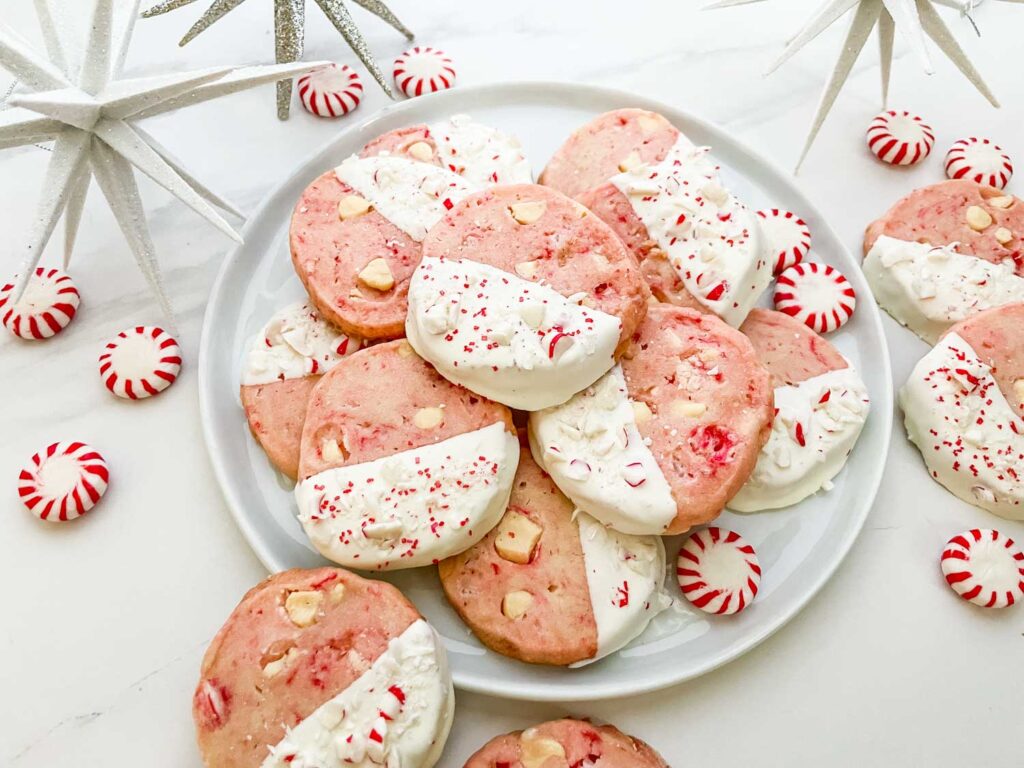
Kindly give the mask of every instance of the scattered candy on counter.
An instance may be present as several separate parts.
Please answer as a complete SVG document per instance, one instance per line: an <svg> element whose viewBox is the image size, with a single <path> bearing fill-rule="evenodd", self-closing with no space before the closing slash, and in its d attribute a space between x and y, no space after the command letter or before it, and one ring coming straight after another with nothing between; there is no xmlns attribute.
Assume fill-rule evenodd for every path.
<svg viewBox="0 0 1024 768"><path fill-rule="evenodd" d="M176 340L160 327L138 326L121 332L106 344L104 351L99 357L100 373L107 388L114 394L120 397L134 400L157 395L174 383L179 373L182 361L180 349Z"/></svg>

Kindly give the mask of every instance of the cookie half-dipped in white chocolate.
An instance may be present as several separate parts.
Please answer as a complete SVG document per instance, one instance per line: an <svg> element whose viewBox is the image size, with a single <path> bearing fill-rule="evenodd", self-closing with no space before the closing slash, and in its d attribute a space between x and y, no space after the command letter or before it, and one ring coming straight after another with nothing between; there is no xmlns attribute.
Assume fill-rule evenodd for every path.
<svg viewBox="0 0 1024 768"><path fill-rule="evenodd" d="M578 199L611 226L641 263L644 274L658 299L716 314L737 328L771 281L773 264L758 216L724 188L706 147L696 147L682 134L662 161L623 169L606 184L580 195Z"/></svg>
<svg viewBox="0 0 1024 768"><path fill-rule="evenodd" d="M758 358L773 377L775 410L771 435L761 451L753 473L729 504L730 509L741 512L752 512L792 505L822 489L829 490L833 478L842 470L864 426L870 407L868 392L859 375L830 343L798 320L783 313L758 308L752 311L740 330L751 340Z"/></svg>
<svg viewBox="0 0 1024 768"><path fill-rule="evenodd" d="M390 156L352 157L313 181L300 198L293 212L290 231L290 248L295 269L320 313L344 332L370 339L393 339L403 335L408 282L423 253L421 243L427 231L460 199L476 188L462 177L438 166Z"/></svg>
<svg viewBox="0 0 1024 768"><path fill-rule="evenodd" d="M1024 278L1017 275L1012 262L994 263L959 250L959 244L934 246L881 235L874 242L863 263L863 270L876 300L892 317L931 344L935 344L939 337L954 324L988 309L1009 303L1024 301Z"/></svg>
<svg viewBox="0 0 1024 768"><path fill-rule="evenodd" d="M298 301L275 313L260 332L252 339L243 365L240 397L252 433L274 466L293 480L297 477L301 436L309 396L320 377L344 358L362 348L364 342L357 337L344 334L329 325L309 302Z"/></svg>
<svg viewBox="0 0 1024 768"><path fill-rule="evenodd" d="M296 496L300 520L311 542L324 556L349 567L365 569L398 569L430 564L472 546L495 525L505 509L520 450L509 409L447 382L402 340L372 347L343 361L321 379L312 393L303 432Z"/></svg>
<svg viewBox="0 0 1024 768"><path fill-rule="evenodd" d="M206 650L193 700L193 712L200 750L206 766L246 768L323 767L386 765L431 768L441 755L452 721L454 695L443 644L414 608L392 585L365 579L338 568L292 570L276 574L248 592Z"/></svg>
<svg viewBox="0 0 1024 768"><path fill-rule="evenodd" d="M954 326L916 366L898 396L910 440L917 446L932 477L962 500L1009 519L1024 519L1024 370L1024 337L1020 332L1024 318L1024 304L1013 304L987 311Z"/></svg>
<svg viewBox="0 0 1024 768"><path fill-rule="evenodd" d="M629 349L624 353L620 367L564 404L530 415L531 446L535 457L569 498L607 525L632 535L676 533L715 518L747 479L770 432L773 397L768 373L758 361L747 338L714 316L679 307L653 305Z"/></svg>
<svg viewBox="0 0 1024 768"><path fill-rule="evenodd" d="M498 526L474 547L439 564L440 579L448 600L481 641L496 652L530 663L558 665L584 665L620 649L643 632L652 617L669 604L663 590L665 556L660 538L652 536L633 536L612 531L574 507L526 451L522 453L507 511Z"/></svg>
<svg viewBox="0 0 1024 768"><path fill-rule="evenodd" d="M414 125L390 131L367 144L360 155L368 156L386 153L418 161L436 164L460 175L472 183L482 186L498 184L530 183L532 179L531 167L523 154L519 140L492 127L479 122L464 114L459 114L439 123Z"/></svg>
<svg viewBox="0 0 1024 768"><path fill-rule="evenodd" d="M448 379L513 407L531 411L561 403L608 371L626 346L646 312L648 292L632 256L606 225L573 201L548 188L534 185L514 185L487 189L463 199L430 232L423 245L423 258L410 287L410 310L405 331L412 345Z"/></svg>

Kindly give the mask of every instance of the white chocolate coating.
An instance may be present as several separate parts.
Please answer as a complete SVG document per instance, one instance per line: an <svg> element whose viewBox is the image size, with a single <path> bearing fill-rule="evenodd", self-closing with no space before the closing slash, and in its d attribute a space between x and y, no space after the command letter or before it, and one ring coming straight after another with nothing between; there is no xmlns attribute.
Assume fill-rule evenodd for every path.
<svg viewBox="0 0 1024 768"><path fill-rule="evenodd" d="M876 240L863 263L863 270L877 302L896 320L933 345L949 327L984 310L1014 302L1024 302L1024 279L1016 275L1011 261L1007 264L996 264L974 256L957 252L955 244L936 247L926 244L901 240L883 235Z"/></svg>
<svg viewBox="0 0 1024 768"><path fill-rule="evenodd" d="M430 135L434 138L443 166L477 185L532 183L532 173L518 140L491 127L472 120L467 114L454 115L447 121L429 126Z"/></svg>

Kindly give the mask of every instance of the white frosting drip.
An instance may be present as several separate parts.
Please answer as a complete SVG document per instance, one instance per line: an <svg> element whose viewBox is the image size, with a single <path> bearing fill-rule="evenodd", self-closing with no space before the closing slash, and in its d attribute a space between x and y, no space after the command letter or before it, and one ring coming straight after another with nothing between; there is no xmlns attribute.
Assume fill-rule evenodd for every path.
<svg viewBox="0 0 1024 768"><path fill-rule="evenodd" d="M352 155L334 170L338 179L353 188L361 196L370 202L375 210L417 242L421 242L430 228L442 218L453 205L476 190L476 186L466 181L463 177L434 165L386 155L363 158Z"/></svg>
<svg viewBox="0 0 1024 768"><path fill-rule="evenodd" d="M577 667L591 663L622 648L642 633L652 618L670 605L671 601L663 589L665 573L665 552L661 539L656 536L633 536L608 529L585 512L577 511L577 518L589 593L597 629L597 653L593 658L571 665Z"/></svg>
<svg viewBox="0 0 1024 768"><path fill-rule="evenodd" d="M757 215L721 186L716 166L708 159L708 147L695 147L682 136L659 164L641 166L614 176L611 181L625 196L653 239L665 254L694 298L731 325L738 327L771 281L772 269L766 244Z"/></svg>
<svg viewBox="0 0 1024 768"><path fill-rule="evenodd" d="M391 570L429 565L469 548L499 522L507 505L519 454L519 440L507 431L503 422L497 422L487 427L373 461L327 469L300 482L295 489L300 521L315 548L327 558L348 568Z"/></svg>
<svg viewBox="0 0 1024 768"><path fill-rule="evenodd" d="M869 397L864 383L853 368L847 367L810 378L796 385L777 387L774 391L776 413L769 439L760 452L755 469L746 483L728 505L734 511L747 512L784 507L794 504L823 488L830 489L832 479L843 467L861 432L869 411Z"/></svg>
<svg viewBox="0 0 1024 768"><path fill-rule="evenodd" d="M610 369L622 326L617 317L580 305L583 294L567 298L550 288L481 263L427 257L419 265L411 278L406 329L408 340L419 355L433 364L446 378L491 399L519 409L531 411L562 403Z"/></svg>
<svg viewBox="0 0 1024 768"><path fill-rule="evenodd" d="M275 313L262 330L253 340L244 365L242 377L242 385L256 385L326 373L346 356L360 349L363 342L358 338L345 335L326 323L308 302L297 302Z"/></svg>
<svg viewBox="0 0 1024 768"><path fill-rule="evenodd" d="M563 492L579 507L616 530L631 534L661 534L676 517L677 507L667 480L638 429L621 367L617 365L595 384L575 395L563 405L532 413L529 420L530 443L535 460L544 468Z"/></svg>
<svg viewBox="0 0 1024 768"><path fill-rule="evenodd" d="M452 721L454 694L443 645L427 623L420 618L390 641L388 647L359 678L343 691L320 706L287 733L262 764L262 768L428 768L435 764L446 740Z"/></svg>
<svg viewBox="0 0 1024 768"><path fill-rule="evenodd" d="M883 236L877 239L863 263L863 271L879 304L895 319L932 344L951 326L984 310L1010 303L1024 301L1024 278L1018 277L1010 260L1003 264L996 264L971 255L958 253L955 244L938 247Z"/></svg>
<svg viewBox="0 0 1024 768"><path fill-rule="evenodd" d="M429 131L435 142L443 165L476 185L532 183L532 173L518 140L491 127L472 120L468 115L454 115L448 121L430 126Z"/></svg>
<svg viewBox="0 0 1024 768"><path fill-rule="evenodd" d="M954 332L946 336L917 364L900 393L899 399L909 439L918 447L932 476L955 495L967 502L1009 519L1024 520L1024 424L1000 390L990 368L964 339Z"/></svg>

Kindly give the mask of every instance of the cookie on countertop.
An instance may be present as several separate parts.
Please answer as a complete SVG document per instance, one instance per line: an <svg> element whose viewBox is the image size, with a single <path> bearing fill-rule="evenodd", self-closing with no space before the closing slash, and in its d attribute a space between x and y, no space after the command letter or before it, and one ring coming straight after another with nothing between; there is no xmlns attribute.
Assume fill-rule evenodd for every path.
<svg viewBox="0 0 1024 768"><path fill-rule="evenodd" d="M362 569L399 569L434 564L473 545L496 524L505 511L519 457L519 446L510 410L445 380L402 340L375 345L341 361L318 382L310 398L301 441L298 484L295 491L300 521L315 548L327 558L347 567Z"/></svg>
<svg viewBox="0 0 1024 768"><path fill-rule="evenodd" d="M295 569L273 575L247 593L206 650L193 700L193 714L200 749L206 768L284 768L292 766L371 764L431 768L441 755L453 717L454 694L442 643L408 600L392 585L362 578L339 568Z"/></svg>
<svg viewBox="0 0 1024 768"><path fill-rule="evenodd" d="M665 555L660 538L623 535L607 528L574 507L524 449L521 456L508 508L500 523L476 546L439 564L440 579L447 598L477 637L492 650L525 662L556 665L588 664L621 648L643 632L651 618L669 605L664 591Z"/></svg>

